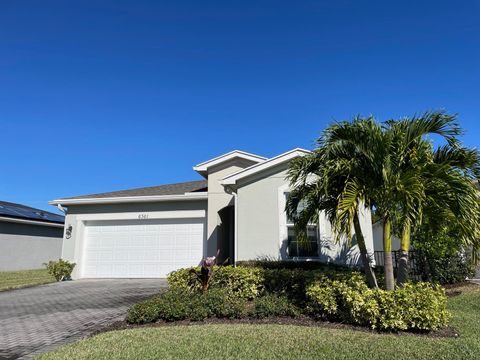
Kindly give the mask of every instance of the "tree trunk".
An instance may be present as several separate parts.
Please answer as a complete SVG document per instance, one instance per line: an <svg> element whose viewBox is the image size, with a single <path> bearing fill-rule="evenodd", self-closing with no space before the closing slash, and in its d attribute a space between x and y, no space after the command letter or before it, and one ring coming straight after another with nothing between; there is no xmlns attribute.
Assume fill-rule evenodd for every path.
<svg viewBox="0 0 480 360"><path fill-rule="evenodd" d="M353 220L356 238L360 252L363 265L365 273L367 278L368 284L370 288L378 288L378 285L375 274L370 264L370 257L367 250L363 234L357 213L355 213Z"/></svg>
<svg viewBox="0 0 480 360"><path fill-rule="evenodd" d="M409 260L408 262L410 244L411 232L411 228L409 220L406 220L403 227L402 231L401 246L400 251L401 253L398 265L397 282L398 286L402 287L408 279L408 270Z"/></svg>
<svg viewBox="0 0 480 360"><path fill-rule="evenodd" d="M385 286L386 291L390 291L394 290L394 276L393 271L392 252L391 229L391 223L389 217L385 216L383 220L384 223L383 232L384 261Z"/></svg>

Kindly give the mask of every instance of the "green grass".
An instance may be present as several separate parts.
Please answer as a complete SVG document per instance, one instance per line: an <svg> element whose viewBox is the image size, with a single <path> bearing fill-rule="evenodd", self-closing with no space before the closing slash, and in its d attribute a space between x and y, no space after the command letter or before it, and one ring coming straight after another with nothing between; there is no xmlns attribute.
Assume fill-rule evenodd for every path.
<svg viewBox="0 0 480 360"><path fill-rule="evenodd" d="M104 333L61 348L53 352L42 356L41 360L74 358L78 359L221 359L283 359L394 359L476 359L480 358L480 286L476 288L466 287L462 289L462 294L450 299L449 307L453 315L452 324L461 334L459 338L435 338L422 336L381 334L345 329L339 329L285 325L250 325L242 324L175 326L117 331Z"/></svg>
<svg viewBox="0 0 480 360"><path fill-rule="evenodd" d="M4 272L0 272L0 291L18 288L55 282L55 280L52 276L48 274L46 269L40 269L36 270L28 270L20 271Z"/></svg>

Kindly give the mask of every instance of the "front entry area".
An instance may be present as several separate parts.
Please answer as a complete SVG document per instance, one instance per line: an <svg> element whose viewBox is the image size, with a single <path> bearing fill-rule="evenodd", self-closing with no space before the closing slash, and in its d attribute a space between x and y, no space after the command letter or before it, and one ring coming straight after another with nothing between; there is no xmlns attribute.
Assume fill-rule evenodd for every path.
<svg viewBox="0 0 480 360"><path fill-rule="evenodd" d="M79 277L84 278L162 278L167 276L170 272L184 267L197 266L203 257L204 249L204 219L157 219L155 220L140 220L86 221L84 229L84 236L82 253L80 261Z"/></svg>

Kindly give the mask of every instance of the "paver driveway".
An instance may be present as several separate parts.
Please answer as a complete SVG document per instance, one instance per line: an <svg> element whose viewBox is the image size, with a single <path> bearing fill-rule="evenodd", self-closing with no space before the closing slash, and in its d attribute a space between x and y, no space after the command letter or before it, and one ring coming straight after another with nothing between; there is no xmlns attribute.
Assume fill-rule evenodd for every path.
<svg viewBox="0 0 480 360"><path fill-rule="evenodd" d="M130 280L82 280L50 284L29 288L0 292L0 359L28 358L66 343L76 340L93 332L103 325L123 319L129 306L156 293L162 288L166 287L166 281L159 279L134 279Z"/></svg>

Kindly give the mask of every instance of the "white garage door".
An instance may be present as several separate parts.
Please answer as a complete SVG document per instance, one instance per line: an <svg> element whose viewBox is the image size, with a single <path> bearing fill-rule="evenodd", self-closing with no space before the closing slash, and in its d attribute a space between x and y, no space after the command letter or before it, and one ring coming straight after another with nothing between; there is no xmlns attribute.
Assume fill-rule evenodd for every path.
<svg viewBox="0 0 480 360"><path fill-rule="evenodd" d="M203 219L174 219L172 220L143 220L121 221L106 221L88 222L85 227L82 262L80 272L82 278L152 278L165 277L169 272L184 267L197 266L203 257L204 230Z"/></svg>

